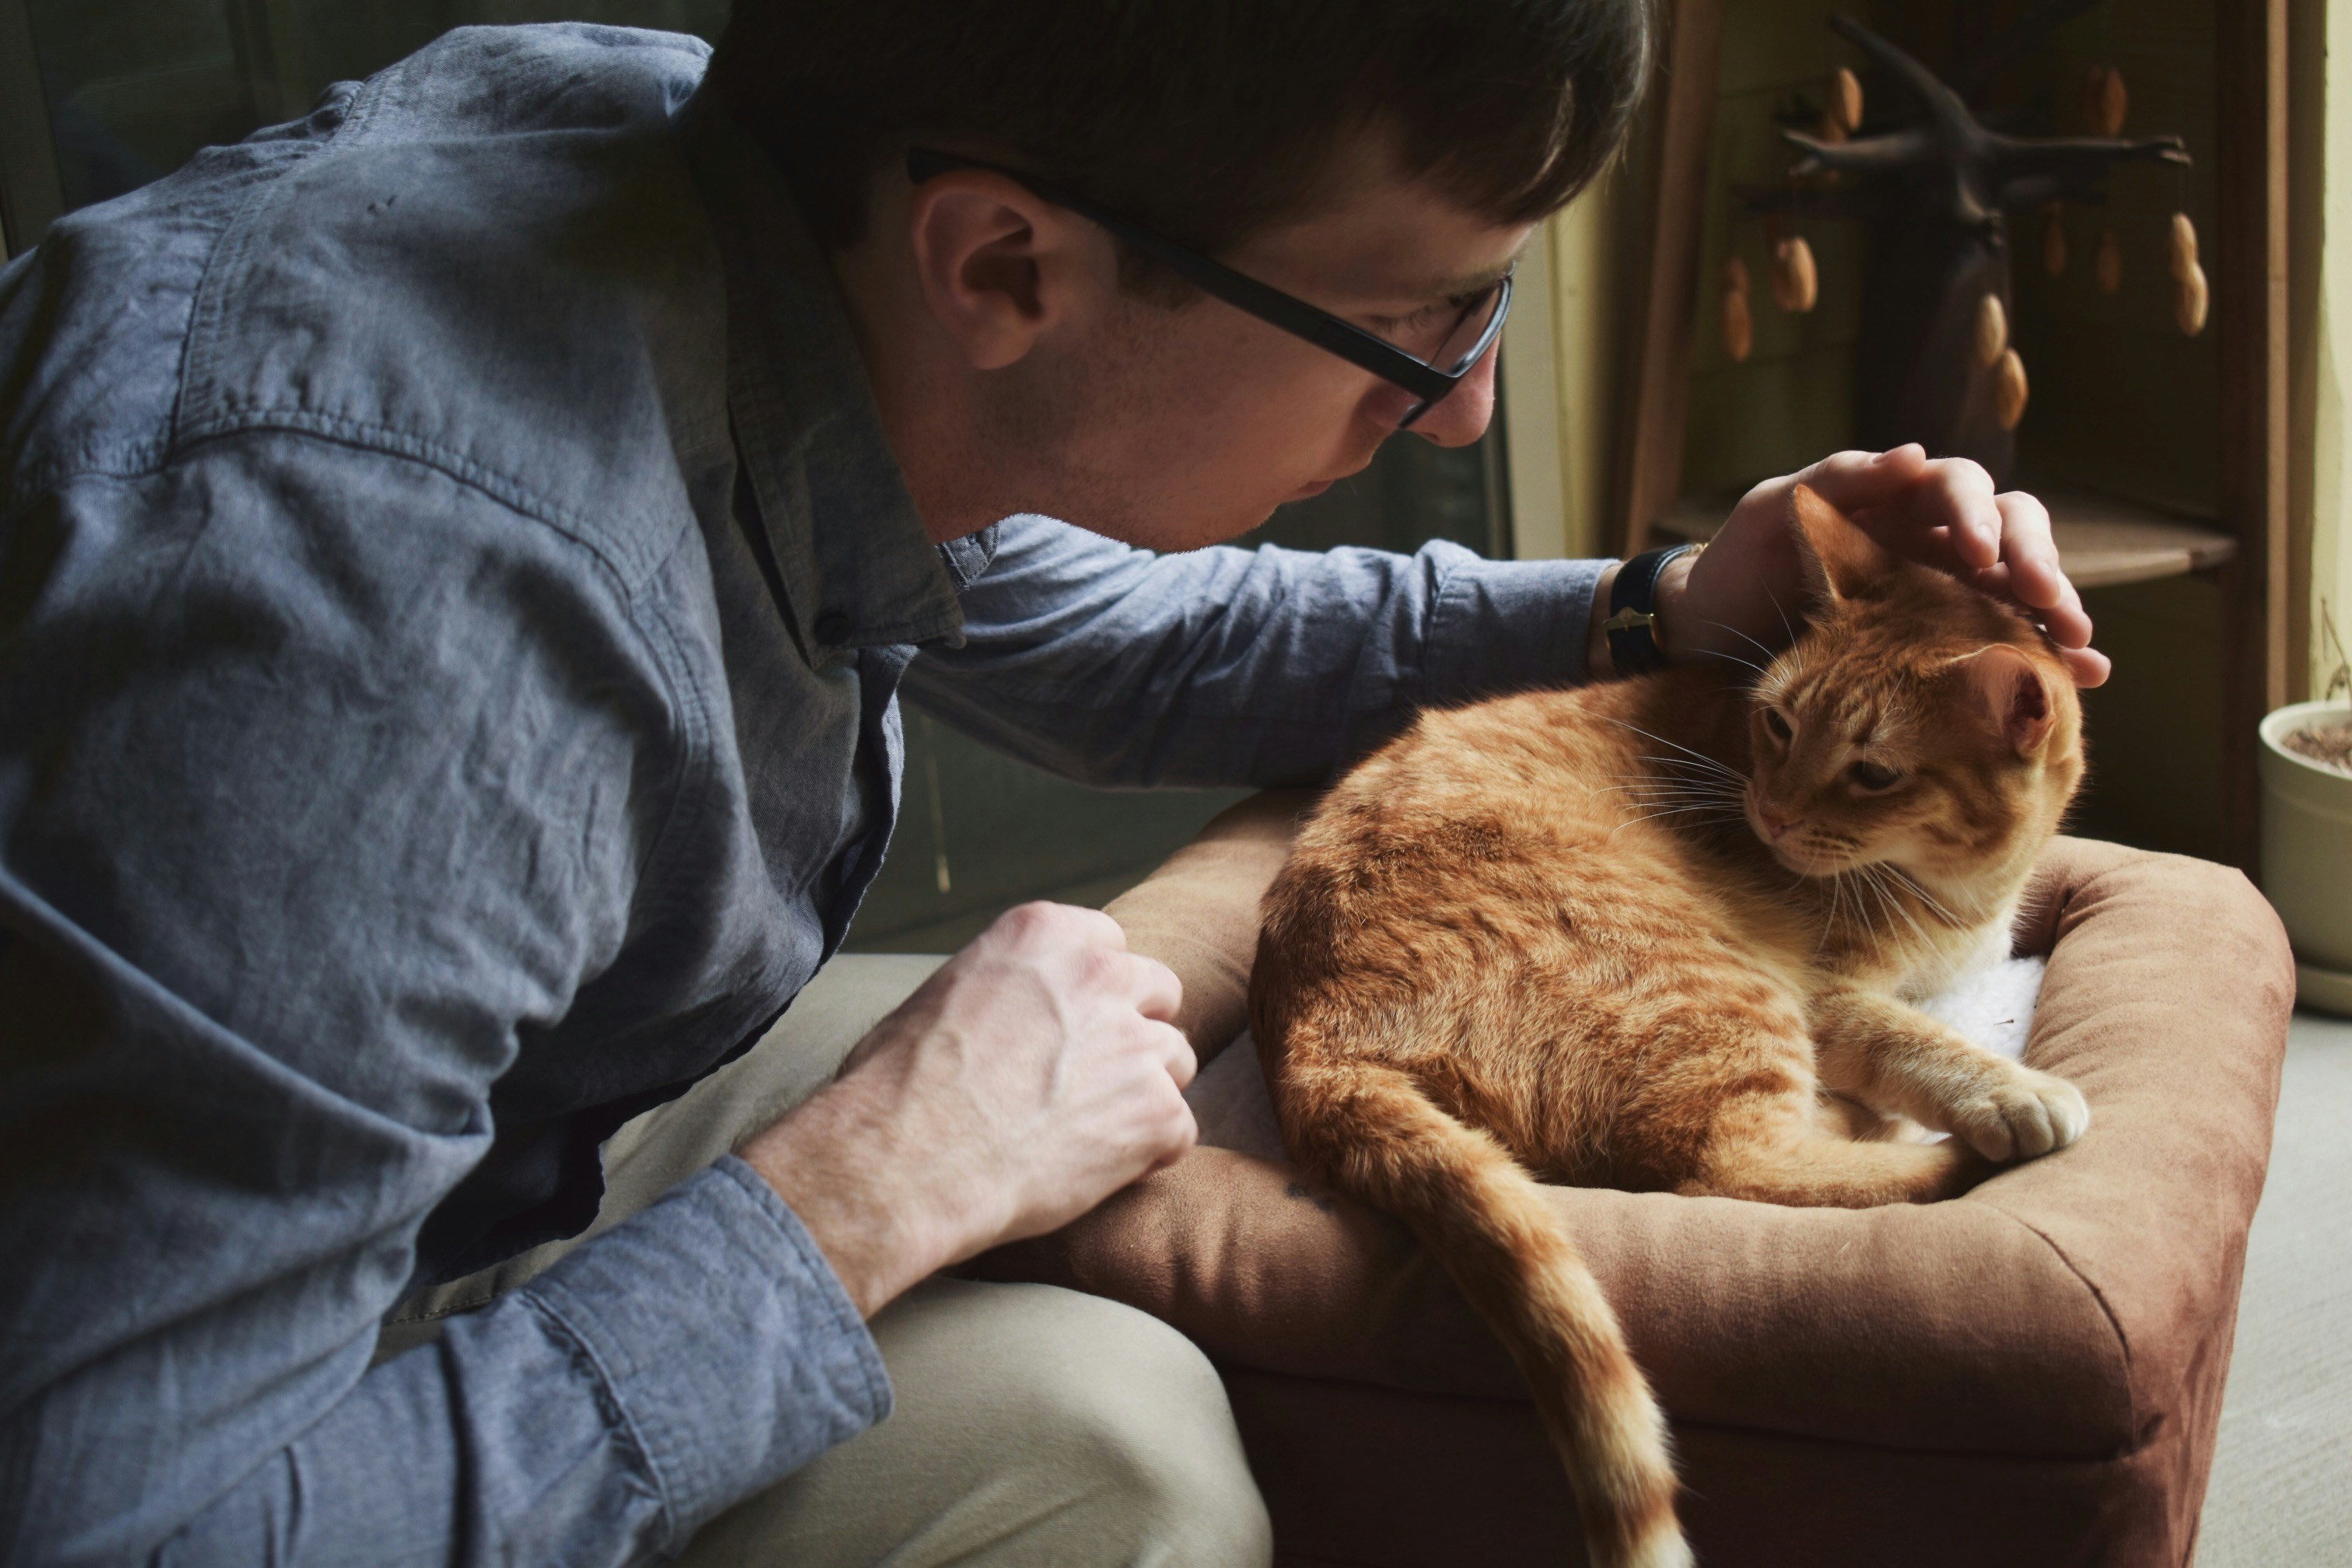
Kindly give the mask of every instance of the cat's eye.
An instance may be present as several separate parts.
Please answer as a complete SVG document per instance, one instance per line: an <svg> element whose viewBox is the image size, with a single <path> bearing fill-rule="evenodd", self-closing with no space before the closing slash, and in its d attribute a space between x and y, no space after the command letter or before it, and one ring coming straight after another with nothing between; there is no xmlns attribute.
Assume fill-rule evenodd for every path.
<svg viewBox="0 0 2352 1568"><path fill-rule="evenodd" d="M1890 788L1899 781L1902 775L1898 771L1864 760L1856 760L1848 770L1849 776L1858 788L1871 792L1880 792Z"/></svg>
<svg viewBox="0 0 2352 1568"><path fill-rule="evenodd" d="M1767 709L1764 712L1764 722L1774 738L1785 743L1793 739L1793 730L1785 717L1776 709Z"/></svg>

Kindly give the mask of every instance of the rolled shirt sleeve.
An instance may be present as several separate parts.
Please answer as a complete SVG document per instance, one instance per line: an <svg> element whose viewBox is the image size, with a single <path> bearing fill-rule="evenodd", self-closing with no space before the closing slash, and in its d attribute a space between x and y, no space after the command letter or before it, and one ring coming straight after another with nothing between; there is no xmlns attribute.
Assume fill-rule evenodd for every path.
<svg viewBox="0 0 2352 1568"><path fill-rule="evenodd" d="M1134 548L1054 520L1024 515L1002 523L993 563L965 592L963 645L926 648L908 671L909 698L974 737L1061 773L1100 784L1295 786L1317 784L1399 729L1416 710L1525 688L1580 682L1593 595L1607 562L1493 563L1454 544L1434 541L1411 555L1353 548L1319 552L1223 547L1166 555Z"/></svg>
<svg viewBox="0 0 2352 1568"><path fill-rule="evenodd" d="M158 1555L166 1563L278 1562L625 1563L673 1551L756 1482L782 1476L885 1416L891 1402L887 1377L859 1316L805 1230L763 1180L730 1155L485 1310L452 1320L442 1338L375 1368L311 1428L198 1515Z"/></svg>

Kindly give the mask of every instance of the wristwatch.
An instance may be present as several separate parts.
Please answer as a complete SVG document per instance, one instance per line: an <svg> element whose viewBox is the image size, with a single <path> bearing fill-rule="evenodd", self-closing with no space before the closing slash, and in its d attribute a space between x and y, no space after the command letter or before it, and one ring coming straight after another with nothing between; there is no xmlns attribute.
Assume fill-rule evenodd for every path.
<svg viewBox="0 0 2352 1568"><path fill-rule="evenodd" d="M1657 630L1654 600L1657 584L1666 565L1679 557L1699 552L1702 544L1688 543L1642 552L1622 563L1610 595L1610 615L1602 625L1614 668L1621 675L1643 674L1664 668L1667 654Z"/></svg>

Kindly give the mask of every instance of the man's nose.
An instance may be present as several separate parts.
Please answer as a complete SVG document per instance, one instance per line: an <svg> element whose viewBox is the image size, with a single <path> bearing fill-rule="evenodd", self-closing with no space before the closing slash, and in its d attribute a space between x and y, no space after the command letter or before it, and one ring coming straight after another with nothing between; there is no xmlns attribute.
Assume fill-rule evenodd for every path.
<svg viewBox="0 0 2352 1568"><path fill-rule="evenodd" d="M1490 423L1496 398L1496 379L1500 353L1499 342L1472 368L1447 395L1429 407L1409 431L1444 447L1466 447L1480 439Z"/></svg>

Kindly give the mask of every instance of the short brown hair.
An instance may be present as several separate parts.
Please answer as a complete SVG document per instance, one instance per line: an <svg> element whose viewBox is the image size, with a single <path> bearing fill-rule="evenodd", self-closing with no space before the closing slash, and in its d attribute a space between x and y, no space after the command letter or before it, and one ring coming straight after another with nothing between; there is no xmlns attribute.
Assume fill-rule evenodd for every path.
<svg viewBox="0 0 2352 1568"><path fill-rule="evenodd" d="M1465 206L1500 224L1531 221L1564 205L1615 153L1641 94L1654 46L1651 0L739 0L711 73L783 168L821 242L843 247L863 237L866 184L881 166L923 140L978 142L1188 245L1215 254L1273 221L1307 209L1342 136L1373 125L1393 132L1407 175L1430 178Z"/></svg>

